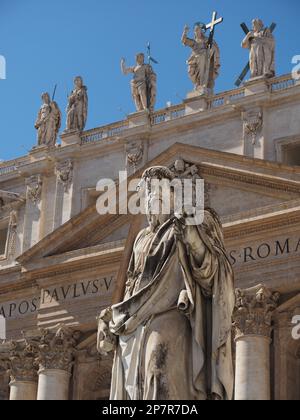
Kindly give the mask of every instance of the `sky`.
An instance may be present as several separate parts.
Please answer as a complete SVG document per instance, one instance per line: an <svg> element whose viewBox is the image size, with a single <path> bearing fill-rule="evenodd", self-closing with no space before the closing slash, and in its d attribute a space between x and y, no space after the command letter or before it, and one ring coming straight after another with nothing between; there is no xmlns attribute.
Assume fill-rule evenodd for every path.
<svg viewBox="0 0 300 420"><path fill-rule="evenodd" d="M86 130L121 120L128 114L135 111L130 92L130 76L124 77L120 70L120 58L125 57L129 65L133 65L136 52L146 51L147 42L151 42L152 54L159 63L155 68L158 78L157 109L164 108L169 101L173 104L180 103L193 88L187 73L186 61L190 54L190 50L181 45L181 36L185 23L192 28L195 22L209 22L215 9L225 22L217 27L215 37L221 49L221 72L216 84L216 93L234 88L234 82L248 61L248 52L240 47L243 33L239 23L246 22L249 27L253 18L261 17L267 26L274 21L278 25L275 33L277 42L276 61L277 76L288 73L292 70L291 57L300 54L300 0L294 0L185 0L19 0L0 0L0 55L6 59L6 80L0 80L0 160L8 160L24 155L36 144L36 132L33 126L41 103L41 93L47 91L52 95L54 87L57 83L56 99L63 113L62 131L65 127L65 109L67 105L67 95L72 90L74 76L81 75L88 88L89 100L89 112Z"/></svg>

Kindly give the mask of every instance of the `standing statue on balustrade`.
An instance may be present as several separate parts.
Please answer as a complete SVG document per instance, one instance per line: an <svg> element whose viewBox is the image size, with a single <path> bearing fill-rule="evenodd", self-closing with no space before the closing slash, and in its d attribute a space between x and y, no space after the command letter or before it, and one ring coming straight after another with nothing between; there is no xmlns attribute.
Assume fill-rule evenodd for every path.
<svg viewBox="0 0 300 420"><path fill-rule="evenodd" d="M246 36L242 42L242 47L250 50L250 62L251 78L262 77L270 78L275 76L275 39L272 33L272 28L266 28L263 23L261 19L254 19L252 23L253 26L251 31L248 32Z"/></svg>
<svg viewBox="0 0 300 420"><path fill-rule="evenodd" d="M84 86L82 77L79 76L74 79L74 89L68 99L67 118L67 128L65 132L82 132L84 129L86 124L88 111L88 101L87 88L88 87Z"/></svg>
<svg viewBox="0 0 300 420"><path fill-rule="evenodd" d="M121 61L121 69L124 75L133 74L133 78L131 82L131 86L132 96L136 106L136 109L138 112L148 110L153 113L156 101L156 91L157 77L155 72L150 64L145 64L145 56L142 52L136 55L136 65L132 67L126 67L125 59L123 58Z"/></svg>
<svg viewBox="0 0 300 420"><path fill-rule="evenodd" d="M220 53L218 45L214 40L214 36L215 26L223 21L224 18L216 19L218 13L214 12L212 22L208 25L201 23L196 23L194 29L194 39L188 38L189 28L186 24L182 37L182 41L183 45L192 48L192 54L187 62L189 75L194 85L196 91L200 94L213 94L216 79L219 75L220 69ZM206 31L210 28L210 34L208 38L206 35Z"/></svg>
<svg viewBox="0 0 300 420"><path fill-rule="evenodd" d="M47 147L55 146L59 130L61 126L61 113L59 108L56 102L50 99L50 95L47 93L42 93L42 99L43 103L39 111L37 119L35 123L35 127L38 133L38 146L49 146Z"/></svg>

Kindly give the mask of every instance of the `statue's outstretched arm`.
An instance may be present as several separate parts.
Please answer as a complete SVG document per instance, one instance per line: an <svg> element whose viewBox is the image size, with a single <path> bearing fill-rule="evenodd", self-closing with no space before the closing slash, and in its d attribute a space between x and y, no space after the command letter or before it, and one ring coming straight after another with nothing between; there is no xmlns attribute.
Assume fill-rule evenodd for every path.
<svg viewBox="0 0 300 420"><path fill-rule="evenodd" d="M183 45L186 46L188 46L192 48L194 44L194 41L188 37L189 30L190 30L188 26L186 25L183 32L181 40Z"/></svg>
<svg viewBox="0 0 300 420"><path fill-rule="evenodd" d="M122 58L121 61L121 70L124 75L127 75L131 73L134 73L134 67L126 67L126 63L124 58Z"/></svg>

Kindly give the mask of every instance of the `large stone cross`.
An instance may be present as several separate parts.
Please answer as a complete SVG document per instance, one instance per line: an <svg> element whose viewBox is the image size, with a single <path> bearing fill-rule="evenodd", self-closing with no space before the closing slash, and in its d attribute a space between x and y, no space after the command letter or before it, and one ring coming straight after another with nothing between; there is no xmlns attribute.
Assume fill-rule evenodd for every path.
<svg viewBox="0 0 300 420"><path fill-rule="evenodd" d="M217 19L217 13L218 12L214 11L212 17L212 21L208 24L206 26L206 30L210 29L210 33L208 45L210 46L208 47L212 47L214 35L215 29L215 27L219 24L223 22L223 17Z"/></svg>

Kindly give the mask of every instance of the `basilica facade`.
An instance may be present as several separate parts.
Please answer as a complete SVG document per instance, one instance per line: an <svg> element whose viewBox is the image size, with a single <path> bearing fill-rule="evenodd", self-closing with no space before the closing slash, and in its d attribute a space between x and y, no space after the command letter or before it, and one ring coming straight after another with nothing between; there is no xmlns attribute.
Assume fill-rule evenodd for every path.
<svg viewBox="0 0 300 420"><path fill-rule="evenodd" d="M147 167L159 165L170 167L179 159L187 166L197 166L198 175L206 181L209 204L220 216L223 226L227 251L234 270L237 301L233 318L235 374L235 399L268 399L275 400L300 399L300 342L293 334L293 319L300 311L300 84L287 74L286 76L253 79L236 89L215 95L208 94L192 95L181 104L153 112L142 110L119 122L85 131L67 131L62 134L60 145L41 145L32 149L28 155L0 164L0 314L6 321L6 340L0 341L0 399L25 399L108 400L111 378L112 356L100 356L97 350L97 317L104 308L108 307L120 291L118 273L132 233L133 215L99 215L96 206L98 181L105 178L118 181L119 170L127 170L131 178L139 178Z"/></svg>

